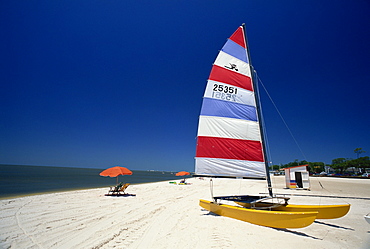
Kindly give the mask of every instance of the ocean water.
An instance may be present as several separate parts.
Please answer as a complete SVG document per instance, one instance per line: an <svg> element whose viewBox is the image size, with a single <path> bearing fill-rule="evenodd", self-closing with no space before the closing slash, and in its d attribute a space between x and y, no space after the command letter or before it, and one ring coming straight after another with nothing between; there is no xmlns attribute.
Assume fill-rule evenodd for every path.
<svg viewBox="0 0 370 249"><path fill-rule="evenodd" d="M76 168L68 167L29 166L19 165L0 165L0 198L6 198L18 196L28 195L40 193L66 191L70 190L96 188L112 186L116 184L116 178L107 177L103 177L98 174L105 169ZM150 171L144 171L132 170L133 174L131 175L119 176L118 181L133 184L153 182L178 179L182 179L176 176L174 172Z"/></svg>

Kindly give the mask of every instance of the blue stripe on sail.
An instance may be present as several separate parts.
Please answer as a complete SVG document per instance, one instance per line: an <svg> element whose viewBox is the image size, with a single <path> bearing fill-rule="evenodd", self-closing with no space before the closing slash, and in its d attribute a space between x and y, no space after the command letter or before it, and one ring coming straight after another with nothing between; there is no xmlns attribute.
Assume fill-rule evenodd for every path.
<svg viewBox="0 0 370 249"><path fill-rule="evenodd" d="M227 41L221 50L222 51L234 57L247 63L249 63L247 57L246 49L229 39Z"/></svg>
<svg viewBox="0 0 370 249"><path fill-rule="evenodd" d="M203 102L201 111L201 115L210 116L214 116L240 119L253 121L257 121L256 111L255 107L237 103L208 98L203 98Z"/></svg>

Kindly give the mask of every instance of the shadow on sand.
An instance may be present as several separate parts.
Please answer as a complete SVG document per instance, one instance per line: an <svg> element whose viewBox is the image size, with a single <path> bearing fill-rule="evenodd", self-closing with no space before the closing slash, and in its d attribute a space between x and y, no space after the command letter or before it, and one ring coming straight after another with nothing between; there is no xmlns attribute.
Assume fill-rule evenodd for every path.
<svg viewBox="0 0 370 249"><path fill-rule="evenodd" d="M318 237L311 236L305 233L291 230L287 229L277 228L267 227L265 228L273 229L275 230L284 232L289 233L300 236L310 238L317 240L323 240L320 238L316 238ZM222 217L222 216L216 214L208 211L208 210L204 209L200 209L203 211L207 211L209 212L202 215L207 215L211 216ZM252 224L251 222L250 224Z"/></svg>
<svg viewBox="0 0 370 249"><path fill-rule="evenodd" d="M201 211L203 211L207 212L208 211L208 213L204 213L203 215L204 215L210 216L223 217L219 215L214 213L210 212L209 211L205 209L201 209Z"/></svg>
<svg viewBox="0 0 370 249"><path fill-rule="evenodd" d="M319 238L309 235L305 233L291 230L287 229L273 228L271 228L275 230L284 232L300 236L310 238L317 240L321 240L323 239Z"/></svg>
<svg viewBox="0 0 370 249"><path fill-rule="evenodd" d="M336 225L323 222L319 221L318 222L317 220L313 222L315 223L328 226L335 228L337 228L347 230L355 231L354 229L341 226Z"/></svg>
<svg viewBox="0 0 370 249"><path fill-rule="evenodd" d="M105 194L105 196L118 197L123 197L136 196L136 194Z"/></svg>

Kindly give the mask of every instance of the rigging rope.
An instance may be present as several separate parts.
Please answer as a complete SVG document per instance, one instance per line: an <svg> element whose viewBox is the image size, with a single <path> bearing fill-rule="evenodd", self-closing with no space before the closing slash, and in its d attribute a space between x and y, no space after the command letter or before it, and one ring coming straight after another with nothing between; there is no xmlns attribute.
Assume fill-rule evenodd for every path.
<svg viewBox="0 0 370 249"><path fill-rule="evenodd" d="M213 189L213 182L211 177L210 180L210 190L212 199L214 200Z"/></svg>
<svg viewBox="0 0 370 249"><path fill-rule="evenodd" d="M281 113L277 107L275 103L264 85L262 81L259 77L256 71L257 70L254 70L256 78L257 78L258 82L260 82L261 86L262 86L266 93L276 110L290 134L300 151L301 152L304 159L305 160L307 161L307 159L301 148L293 134L291 130L287 124Z"/></svg>
<svg viewBox="0 0 370 249"><path fill-rule="evenodd" d="M267 136L268 138L266 127L264 121L264 117L262 108L261 99L262 98L258 98L259 105L261 114L261 119L260 121L262 124L263 131L265 144L266 146L266 152L268 156L267 160L268 159L272 157L271 156L268 141ZM257 83L256 86L256 91L259 92L259 88ZM255 75L256 75L258 79L258 76L256 70L254 70ZM268 162L269 164L271 163L269 162Z"/></svg>
<svg viewBox="0 0 370 249"><path fill-rule="evenodd" d="M321 190L325 190L326 191L332 195L335 196L334 193L333 193L327 189L325 188L324 187L320 181L318 180L319 185L321 186ZM347 204L351 204L349 202L345 201ZM321 197L320 200L321 202Z"/></svg>

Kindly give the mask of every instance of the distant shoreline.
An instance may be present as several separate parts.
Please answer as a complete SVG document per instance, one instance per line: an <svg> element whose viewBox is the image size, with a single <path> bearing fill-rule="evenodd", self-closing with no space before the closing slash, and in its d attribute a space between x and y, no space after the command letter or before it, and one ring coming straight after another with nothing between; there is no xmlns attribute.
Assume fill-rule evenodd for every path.
<svg viewBox="0 0 370 249"><path fill-rule="evenodd" d="M17 197L52 193L79 190L99 188L107 188L116 185L117 181L135 184L157 182L178 179L172 172L152 171L146 171L132 170L133 174L129 175L114 177L104 177L99 175L102 169L75 168L71 167L60 167L12 165L0 165L0 171L2 172L0 176L0 199L17 198Z"/></svg>

